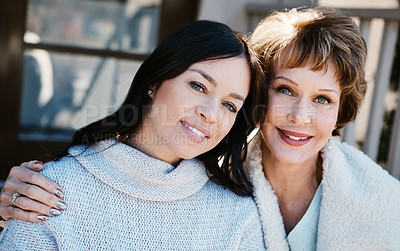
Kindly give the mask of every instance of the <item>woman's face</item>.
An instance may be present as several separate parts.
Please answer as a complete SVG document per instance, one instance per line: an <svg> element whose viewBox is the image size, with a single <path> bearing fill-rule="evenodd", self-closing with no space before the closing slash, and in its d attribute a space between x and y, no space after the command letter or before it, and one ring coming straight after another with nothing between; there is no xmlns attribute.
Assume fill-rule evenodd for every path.
<svg viewBox="0 0 400 251"><path fill-rule="evenodd" d="M263 137L267 148L270 152L269 156L276 160L290 164L299 164L316 160L319 152L329 139L337 121L340 98L340 86L335 77L335 67L329 62L327 71L312 71L309 66L301 68L285 69L278 69L269 89L269 104L266 119L262 128Z"/></svg>
<svg viewBox="0 0 400 251"><path fill-rule="evenodd" d="M233 125L237 114L249 92L250 84L250 70L246 58L233 57L228 59L199 62L192 65L184 72L175 78L164 81L159 88L150 95L152 102L147 118L143 122L139 135L144 138L139 139L140 149L152 156L171 163L176 163L182 158L186 159L195 157L214 148L227 134Z"/></svg>

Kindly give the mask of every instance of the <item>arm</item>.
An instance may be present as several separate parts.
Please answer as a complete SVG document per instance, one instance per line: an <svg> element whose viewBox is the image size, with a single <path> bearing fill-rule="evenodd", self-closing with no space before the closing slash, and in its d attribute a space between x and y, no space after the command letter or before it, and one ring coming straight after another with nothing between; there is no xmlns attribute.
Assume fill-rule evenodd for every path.
<svg viewBox="0 0 400 251"><path fill-rule="evenodd" d="M3 219L8 220L11 218L15 218L21 220L33 222L39 222L47 220L47 216L51 216L60 214L62 210L66 209L65 203L62 199L64 195L59 185L38 172L43 169L43 163L37 161L23 162L20 166L14 166L11 170L9 175L0 194L0 215ZM11 200L14 193L21 193L21 196L14 200L16 206L13 206Z"/></svg>
<svg viewBox="0 0 400 251"><path fill-rule="evenodd" d="M43 250L50 251L55 250L59 250L56 239L53 232L45 224L41 223L37 224L38 223L25 222L23 221L11 220L0 236L0 250L38 250L36 251Z"/></svg>

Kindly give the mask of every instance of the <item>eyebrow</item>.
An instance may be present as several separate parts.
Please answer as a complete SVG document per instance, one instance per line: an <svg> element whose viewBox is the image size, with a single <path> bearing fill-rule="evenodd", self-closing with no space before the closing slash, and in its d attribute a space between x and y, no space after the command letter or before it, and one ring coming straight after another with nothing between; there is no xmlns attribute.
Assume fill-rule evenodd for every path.
<svg viewBox="0 0 400 251"><path fill-rule="evenodd" d="M217 86L217 83L214 78L209 75L205 72L201 70L197 69L188 69L188 71L193 71L198 73L215 87ZM244 101L245 99L244 97L238 94L233 92L228 95L234 98L239 100Z"/></svg>
<svg viewBox="0 0 400 251"><path fill-rule="evenodd" d="M275 77L274 81L276 79L284 79L289 82L297 86L298 86L298 84L290 79L283 76L277 76L279 77ZM330 89L318 89L318 91L324 91L333 92L337 94L338 96L339 94L336 90Z"/></svg>
<svg viewBox="0 0 400 251"><path fill-rule="evenodd" d="M290 79L286 77L282 76L278 76L274 78L274 80L279 79L284 79L289 82L297 86L298 86L298 84Z"/></svg>
<svg viewBox="0 0 400 251"><path fill-rule="evenodd" d="M319 89L319 91L324 91L333 92L337 94L338 96L339 94L336 90L328 89Z"/></svg>

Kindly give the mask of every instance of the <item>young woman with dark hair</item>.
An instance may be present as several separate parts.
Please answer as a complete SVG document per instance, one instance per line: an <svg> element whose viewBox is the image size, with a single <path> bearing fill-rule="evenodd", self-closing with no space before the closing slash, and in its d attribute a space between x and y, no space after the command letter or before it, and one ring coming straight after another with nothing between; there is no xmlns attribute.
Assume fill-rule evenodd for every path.
<svg viewBox="0 0 400 251"><path fill-rule="evenodd" d="M169 35L141 66L135 76L128 94L120 108L111 115L80 129L75 133L70 147L54 161L46 163L42 173L62 186L65 193L65 201L61 200L48 212L59 217L36 216L36 221L43 221L38 224L10 219L0 238L0 249L55 250L143 249L150 250L189 250L193 249L216 250L264 250L261 228L256 207L251 197L242 197L237 195L250 195L251 189L243 170L242 159L245 155L247 136L263 116L262 111L254 113L254 108L266 99L260 67L257 58L247 46L244 38L223 24L209 21L199 21L184 26ZM24 208L24 199L31 195L23 192L13 194L11 199L14 205ZM60 209L65 208L66 204L70 207L62 215ZM222 160L222 168L217 164Z"/></svg>

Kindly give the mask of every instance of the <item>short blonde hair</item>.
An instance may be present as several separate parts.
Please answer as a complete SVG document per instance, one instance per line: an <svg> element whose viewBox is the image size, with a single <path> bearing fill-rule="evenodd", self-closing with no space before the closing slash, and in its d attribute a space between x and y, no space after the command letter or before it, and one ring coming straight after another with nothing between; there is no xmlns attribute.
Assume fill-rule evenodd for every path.
<svg viewBox="0 0 400 251"><path fill-rule="evenodd" d="M268 80L274 79L275 68L290 68L303 67L311 63L313 71L327 70L328 60L336 66L336 76L341 88L341 98L336 126L333 135L339 135L339 129L349 122L355 119L366 92L367 86L364 70L367 52L366 45L358 27L352 19L335 9L326 7L318 7L313 9L299 10L294 9L287 11L274 12L258 24L250 39L250 43L253 48L260 56L263 61Z"/></svg>

